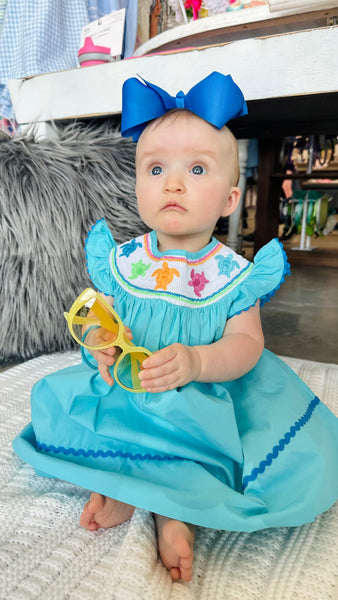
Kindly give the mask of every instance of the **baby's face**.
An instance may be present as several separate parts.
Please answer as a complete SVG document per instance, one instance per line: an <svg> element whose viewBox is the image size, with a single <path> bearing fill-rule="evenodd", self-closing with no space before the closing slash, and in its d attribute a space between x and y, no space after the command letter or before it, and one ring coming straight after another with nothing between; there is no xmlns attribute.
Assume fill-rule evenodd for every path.
<svg viewBox="0 0 338 600"><path fill-rule="evenodd" d="M140 216L147 225L157 231L160 250L180 248L190 251L196 251L204 247L209 241L218 217L230 215L236 208L239 198L239 189L232 186L234 174L234 149L228 133L224 130L220 131L191 113L182 112L171 115L162 121L151 123L143 132L138 142L136 154L136 192Z"/></svg>

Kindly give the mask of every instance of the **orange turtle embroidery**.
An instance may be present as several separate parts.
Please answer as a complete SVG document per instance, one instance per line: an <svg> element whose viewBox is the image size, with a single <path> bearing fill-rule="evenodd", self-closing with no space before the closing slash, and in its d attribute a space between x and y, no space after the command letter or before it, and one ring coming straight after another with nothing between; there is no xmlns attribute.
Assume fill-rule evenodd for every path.
<svg viewBox="0 0 338 600"><path fill-rule="evenodd" d="M156 281L156 285L154 289L162 289L167 290L167 286L173 281L174 276L180 277L180 274L177 269L168 267L168 262L164 261L161 268L158 269L152 273L152 277L155 277Z"/></svg>

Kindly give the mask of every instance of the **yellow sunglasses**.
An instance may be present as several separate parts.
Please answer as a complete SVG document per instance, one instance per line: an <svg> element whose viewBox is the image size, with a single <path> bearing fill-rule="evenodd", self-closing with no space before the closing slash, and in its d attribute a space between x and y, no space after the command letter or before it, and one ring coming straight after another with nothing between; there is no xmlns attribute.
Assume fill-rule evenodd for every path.
<svg viewBox="0 0 338 600"><path fill-rule="evenodd" d="M123 322L113 308L101 295L91 288L87 288L75 300L68 313L64 313L72 337L83 347L89 350L100 350L115 346L122 349L114 365L114 380L124 389L135 392L144 392L139 376L143 361L152 354L149 350L135 345L125 335ZM93 345L85 343L86 335L92 327L100 328L99 344ZM82 334L82 326L87 326L86 331Z"/></svg>

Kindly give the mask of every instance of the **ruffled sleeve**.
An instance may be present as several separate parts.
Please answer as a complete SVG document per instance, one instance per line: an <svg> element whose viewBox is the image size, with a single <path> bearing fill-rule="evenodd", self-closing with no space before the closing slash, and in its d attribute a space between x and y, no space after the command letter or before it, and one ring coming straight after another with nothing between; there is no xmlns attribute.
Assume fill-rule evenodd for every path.
<svg viewBox="0 0 338 600"><path fill-rule="evenodd" d="M242 283L238 285L234 291L231 305L228 314L228 319L248 309L252 306L260 299L260 306L269 301L284 281L286 276L291 274L290 267L284 250L282 245L278 239L274 239L259 250L254 259L254 267L250 272L248 276Z"/></svg>
<svg viewBox="0 0 338 600"><path fill-rule="evenodd" d="M101 292L107 295L114 295L115 287L115 280L112 274L110 263L110 259L111 251L116 247L116 243L108 226L105 219L101 219L93 226L88 235L85 246L88 273L95 287Z"/></svg>

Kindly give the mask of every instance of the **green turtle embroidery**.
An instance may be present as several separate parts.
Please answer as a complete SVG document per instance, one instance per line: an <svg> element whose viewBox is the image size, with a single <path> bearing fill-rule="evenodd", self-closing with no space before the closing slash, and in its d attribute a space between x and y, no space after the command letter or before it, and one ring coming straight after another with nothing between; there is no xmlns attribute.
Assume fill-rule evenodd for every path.
<svg viewBox="0 0 338 600"><path fill-rule="evenodd" d="M164 261L161 268L158 269L152 273L152 277L155 277L156 281L156 285L154 289L162 289L167 290L167 286L173 281L174 276L180 277L180 273L177 269L168 267L168 262Z"/></svg>
<svg viewBox="0 0 338 600"><path fill-rule="evenodd" d="M139 261L135 263L131 263L131 268L132 266L131 272L131 276L130 274L129 279L137 279L135 278L144 276L151 265L151 263L147 264L143 263L142 259L139 260Z"/></svg>

